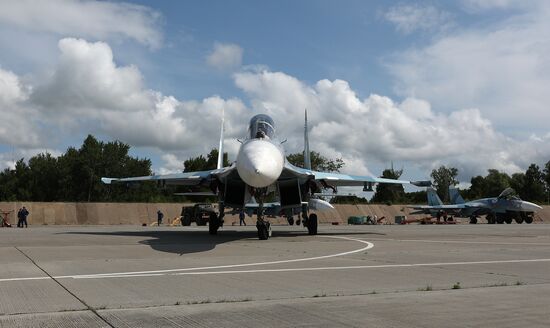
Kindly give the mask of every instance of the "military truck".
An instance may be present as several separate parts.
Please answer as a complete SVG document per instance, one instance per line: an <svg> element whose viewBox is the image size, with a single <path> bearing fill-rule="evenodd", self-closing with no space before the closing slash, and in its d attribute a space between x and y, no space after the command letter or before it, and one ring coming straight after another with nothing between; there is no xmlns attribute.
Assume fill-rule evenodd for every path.
<svg viewBox="0 0 550 328"><path fill-rule="evenodd" d="M195 222L197 226L205 226L209 221L211 215L216 214L214 206L211 204L204 203L200 203L192 206L186 206L182 207L181 216L181 224L184 226L190 226L192 222Z"/></svg>

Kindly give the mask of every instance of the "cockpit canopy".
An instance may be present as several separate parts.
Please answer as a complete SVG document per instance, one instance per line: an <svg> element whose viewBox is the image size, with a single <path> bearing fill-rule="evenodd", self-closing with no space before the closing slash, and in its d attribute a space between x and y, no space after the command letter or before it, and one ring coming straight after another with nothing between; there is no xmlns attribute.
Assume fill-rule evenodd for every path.
<svg viewBox="0 0 550 328"><path fill-rule="evenodd" d="M275 127L273 119L267 115L263 114L258 114L251 118L249 125L249 138L253 139L256 138L264 138L273 139L275 132Z"/></svg>

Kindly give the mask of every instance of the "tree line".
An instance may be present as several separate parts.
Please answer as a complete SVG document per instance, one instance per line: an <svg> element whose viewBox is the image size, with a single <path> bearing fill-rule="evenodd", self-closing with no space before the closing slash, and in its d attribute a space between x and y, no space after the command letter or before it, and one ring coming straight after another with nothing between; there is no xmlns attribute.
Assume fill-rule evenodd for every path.
<svg viewBox="0 0 550 328"><path fill-rule="evenodd" d="M14 169L7 168L0 172L0 201L87 202L185 202L186 198L173 194L186 191L182 186L165 186L152 182L145 183L104 185L100 180L101 177L115 177L144 176L153 174L150 159L134 157L129 154L130 146L119 141L103 142L88 134L80 148L70 147L61 155L57 157L44 153L33 156L27 161L20 159L16 162ZM496 196L507 187L513 187L522 199L538 203L547 203L550 186L550 161L541 169L535 164L531 164L525 173L517 173L510 175L491 168L486 176L477 176L472 178L470 188L460 191L465 199L473 199ZM332 198L331 203L378 203L411 204L426 203L426 191L419 191L406 193L402 185L379 184L370 202L366 198L342 196ZM448 201L448 187L457 185L458 168L442 166L431 172L433 184L442 200ZM182 163L185 172L208 170L216 168L218 153L217 149L213 149L205 156L191 157ZM311 155L312 170L338 172L346 165L341 158L330 159L312 150ZM287 155L288 161L297 166L303 167L303 152ZM399 179L404 171L391 168L383 171L381 177ZM230 165L226 152L223 158L224 167ZM206 197L202 200L216 201ZM192 201L201 201L193 197Z"/></svg>

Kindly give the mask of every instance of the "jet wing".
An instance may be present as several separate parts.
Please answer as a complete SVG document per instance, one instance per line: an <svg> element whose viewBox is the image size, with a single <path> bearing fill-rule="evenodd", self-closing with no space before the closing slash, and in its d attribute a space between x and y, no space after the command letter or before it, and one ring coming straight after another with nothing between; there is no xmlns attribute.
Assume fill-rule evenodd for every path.
<svg viewBox="0 0 550 328"><path fill-rule="evenodd" d="M367 184L381 183L390 184L412 184L418 186L427 186L431 185L431 181L416 181L400 180L381 178L365 175L351 175L338 173L320 172L297 167L289 163L286 163L285 168L287 171L293 173L298 176L306 176L313 177L315 181L321 182L331 186L364 186Z"/></svg>
<svg viewBox="0 0 550 328"><path fill-rule="evenodd" d="M420 206L416 205L409 205L406 207L411 208L417 210L431 211L440 210L459 210L471 207L463 204L458 204L456 205L433 205L435 206L423 205Z"/></svg>
<svg viewBox="0 0 550 328"><path fill-rule="evenodd" d="M183 185L193 186L201 183L214 177L222 178L226 176L234 170L235 166L233 165L229 167L218 169L205 171L187 172L162 175L156 175L135 177L119 178L109 178L105 177L101 178L101 181L106 184L119 183L128 183L148 181L156 181L164 184Z"/></svg>

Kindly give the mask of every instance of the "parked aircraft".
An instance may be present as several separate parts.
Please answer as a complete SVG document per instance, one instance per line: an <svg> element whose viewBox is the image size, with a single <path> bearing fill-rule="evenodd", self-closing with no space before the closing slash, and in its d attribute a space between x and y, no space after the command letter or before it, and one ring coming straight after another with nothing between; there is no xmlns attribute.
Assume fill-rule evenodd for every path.
<svg viewBox="0 0 550 328"><path fill-rule="evenodd" d="M215 170L135 177L119 178L102 178L103 183L129 183L145 181L156 181L162 184L184 185L196 189L208 187L213 195L218 195L219 207L219 214L214 214L209 220L209 233L215 235L223 222L223 218L227 208L234 210L247 209L247 204L257 204L257 227L259 240L268 239L271 234L271 227L265 216L264 206L268 196L274 194L277 200L277 208L282 211L290 223L295 212L301 212L302 222L310 234L317 234L317 216L314 212L308 215L309 209L316 207L326 207L322 200L316 199L314 194L330 189L335 193L338 186L363 186L363 191L371 191L375 183L408 184L419 186L429 186L431 181L411 181L380 178L366 175L362 176L328 172L319 172L311 169L306 111L304 130L304 168L295 166L286 161L281 141L277 138L275 124L272 118L264 114L259 114L252 117L249 123L247 137L242 142L235 162L228 167L221 167L223 152L223 118L221 132L218 166Z"/></svg>
<svg viewBox="0 0 550 328"><path fill-rule="evenodd" d="M449 187L449 193L452 205L444 205L434 189L429 187L427 190L428 206L411 206L419 213L426 213L435 216L444 212L444 213L460 217L470 218L470 224L476 224L480 215L486 215L486 219L489 224L503 224L505 221L508 225L514 220L519 224L524 222L529 224L533 222L534 213L542 207L530 202L523 201L518 197L514 195L515 191L511 188L505 189L498 197L479 199L467 202L462 198L458 190L453 187Z"/></svg>

